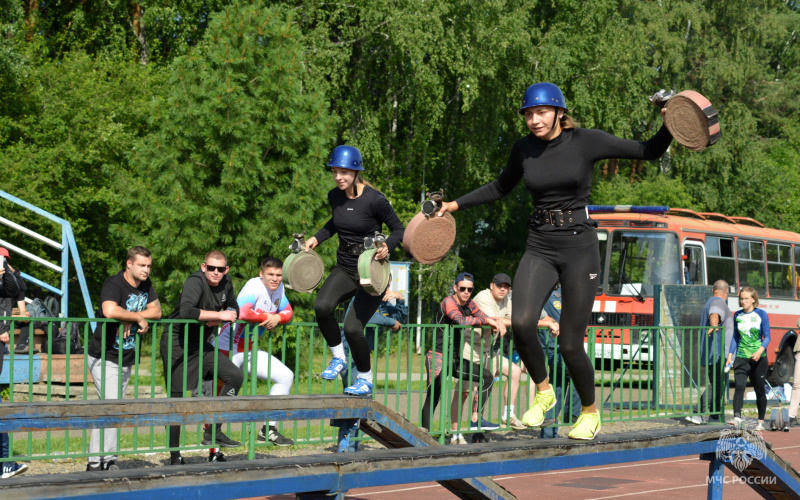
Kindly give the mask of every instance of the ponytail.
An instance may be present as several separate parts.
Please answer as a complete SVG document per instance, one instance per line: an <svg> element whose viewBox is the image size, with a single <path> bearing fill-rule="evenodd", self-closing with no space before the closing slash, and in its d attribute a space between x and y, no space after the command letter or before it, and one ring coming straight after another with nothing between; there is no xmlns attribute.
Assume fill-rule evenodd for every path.
<svg viewBox="0 0 800 500"><path fill-rule="evenodd" d="M574 129L578 126L571 116L564 113L559 121L561 128L565 130Z"/></svg>

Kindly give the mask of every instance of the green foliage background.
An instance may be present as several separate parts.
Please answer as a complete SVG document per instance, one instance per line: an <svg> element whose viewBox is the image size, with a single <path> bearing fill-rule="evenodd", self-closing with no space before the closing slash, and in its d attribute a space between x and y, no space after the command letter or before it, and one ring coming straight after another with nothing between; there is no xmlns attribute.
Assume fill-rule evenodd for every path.
<svg viewBox="0 0 800 500"><path fill-rule="evenodd" d="M2 189L71 221L95 302L104 278L118 269L126 247L147 244L156 256L153 277L168 312L177 298L181 283L212 247L228 251L237 287L257 272L258 259L267 254L285 257L292 232L314 233L329 217L325 194L333 185L323 164L335 144L353 144L363 151L368 179L387 195L404 222L414 216L423 191L442 188L450 200L494 178L503 167L512 143L527 131L516 110L525 87L537 81L554 81L564 90L571 113L582 126L602 129L628 139L648 139L662 123L646 96L661 88L698 90L709 98L721 114L721 142L698 155L676 145L658 162L609 161L595 166L592 203L657 204L752 217L776 228L800 231L800 138L799 5L794 0L657 0L485 0L384 0L332 3L319 0L182 0L173 2L0 0L0 166ZM416 298L419 275L426 321L457 268L475 272L480 287L500 270L513 274L522 249L531 197L519 186L505 201L456 214L459 234L452 256L435 266L413 266L411 293ZM0 214L52 236L55 228L2 201ZM55 260L52 251L3 228L1 238ZM311 296L292 296L299 320L312 320ZM319 248L329 269L335 262L335 243ZM391 258L406 259L400 249Z"/></svg>

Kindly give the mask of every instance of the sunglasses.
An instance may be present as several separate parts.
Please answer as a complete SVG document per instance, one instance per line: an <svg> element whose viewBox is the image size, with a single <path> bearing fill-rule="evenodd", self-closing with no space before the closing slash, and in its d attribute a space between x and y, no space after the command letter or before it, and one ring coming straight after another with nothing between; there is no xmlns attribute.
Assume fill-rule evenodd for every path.
<svg viewBox="0 0 800 500"><path fill-rule="evenodd" d="M458 286L459 292L472 292L474 289L474 287L464 287Z"/></svg>
<svg viewBox="0 0 800 500"><path fill-rule="evenodd" d="M214 266L206 264L206 270L209 272L213 272L218 271L222 273L226 271L228 266Z"/></svg>

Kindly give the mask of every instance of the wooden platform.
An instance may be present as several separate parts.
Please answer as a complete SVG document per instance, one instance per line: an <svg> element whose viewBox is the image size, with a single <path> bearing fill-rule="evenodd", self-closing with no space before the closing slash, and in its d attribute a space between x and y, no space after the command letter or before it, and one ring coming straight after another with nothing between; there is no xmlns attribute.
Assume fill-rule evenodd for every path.
<svg viewBox="0 0 800 500"><path fill-rule="evenodd" d="M220 464L215 463L98 473L81 473L21 478L0 482L0 496L18 499L82 496L110 497L124 493L125 498L182 497L239 498L304 491L343 491L349 488L439 480L478 475L510 474L573 468L714 452L722 428L711 430L707 427L671 429L599 436L596 441L583 442L565 439L500 442L453 447L433 446L351 453L279 458ZM759 463L775 462L785 474L782 492L758 491L768 498L798 498L796 487L800 478L795 471L770 450Z"/></svg>
<svg viewBox="0 0 800 500"><path fill-rule="evenodd" d="M762 440L747 430L733 430L728 426L697 426L614 434L600 434L593 442L564 439L507 441L465 446L438 446L435 441L397 413L366 397L314 396L248 396L232 398L200 398L149 400L77 401L50 403L12 403L0 405L0 432L82 428L331 418L360 419L360 428L380 442L394 449L184 466L15 478L0 481L0 498L23 499L85 497L117 499L121 496L134 499L205 497L228 499L303 492L319 498L332 498L351 488L432 481L437 481L461 499L511 500L513 496L487 476L569 469L697 455L709 462L709 478L721 478L724 466L741 477L776 478L772 485L756 481L747 483L764 498L800 499L800 475ZM740 471L720 452L738 447L747 455L749 464ZM709 484L708 498L722 498L723 482Z"/></svg>
<svg viewBox="0 0 800 500"><path fill-rule="evenodd" d="M220 422L246 422L270 420L340 419L359 419L366 432L387 446L394 448L421 446L440 447L436 441L395 412L369 398L340 395L327 395L323 397L313 395L291 396L244 396L233 398L170 398L158 400L70 401L56 402L11 403L0 405L0 432L120 427L160 425L198 424ZM458 497L464 499L512 500L514 496L487 477L452 477L438 482ZM99 491L92 493L82 487L72 490L77 483L64 484L70 492L53 490L55 496L79 496L100 494ZM294 491L311 491L302 476ZM54 498L40 489L27 498ZM223 496L220 498L240 498L244 495L237 494L232 497ZM276 478L277 483L283 483L286 478ZM4 491L0 487L0 499Z"/></svg>

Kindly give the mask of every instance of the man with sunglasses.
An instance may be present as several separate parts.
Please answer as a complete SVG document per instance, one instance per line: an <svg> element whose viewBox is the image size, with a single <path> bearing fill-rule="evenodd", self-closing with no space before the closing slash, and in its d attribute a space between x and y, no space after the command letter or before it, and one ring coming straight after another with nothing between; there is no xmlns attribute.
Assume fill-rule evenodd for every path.
<svg viewBox="0 0 800 500"><path fill-rule="evenodd" d="M473 326L487 325L503 336L506 330L505 325L497 318L492 318L483 313L470 297L474 289L474 278L470 273L462 272L454 280L453 293L442 301L437 323L450 325ZM482 411L489 399L493 380L491 372L478 364L463 358L461 352L463 328L453 328L452 333L453 340L452 345L455 352L451 358L452 368L452 375L464 381L481 383L481 391L475 393L472 408L471 430L492 430L500 427L481 418ZM434 349L426 353L426 365L429 381L426 398L422 411L422 426L429 429L432 413L438 404L440 396L442 367L443 367L444 337L443 332L435 332ZM457 411L451 413L451 428L454 432L451 440L451 444L466 444L466 440L458 431Z"/></svg>
<svg viewBox="0 0 800 500"><path fill-rule="evenodd" d="M224 384L219 391L220 396L236 396L243 382L243 372L226 356L216 356L213 342L219 324L236 321L239 313L236 293L228 272L227 258L223 252L215 250L207 254L199 270L190 275L185 282L177 305L168 319L190 319L198 322L171 324L162 336L160 345L165 377L172 397L183 397L186 392L196 389L199 375L204 380L213 380L215 361L217 366L217 378ZM216 433L216 443L223 447L238 447L240 443L229 438L221 431L221 423L217 423L214 432L210 426L206 426L202 444L211 446ZM177 449L180 443L180 426L171 426L169 432L169 441L172 465L181 465L185 462ZM184 379L184 364L186 368L186 379Z"/></svg>
<svg viewBox="0 0 800 500"><path fill-rule="evenodd" d="M159 320L162 315L160 303L149 276L152 263L151 253L143 246L134 246L127 251L125 269L107 279L101 290L98 318L112 319L122 323L98 322L88 347L88 365L99 399L117 399L119 394L123 399L134 367L137 361L137 337L148 332L149 328L148 320ZM115 453L117 444L117 429L104 429L103 434L103 456L89 456L86 471L118 470ZM92 429L90 433L89 453L99 453L101 444L100 429Z"/></svg>

